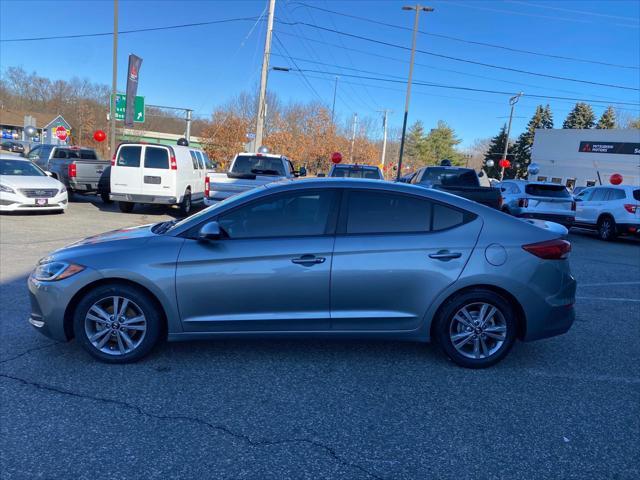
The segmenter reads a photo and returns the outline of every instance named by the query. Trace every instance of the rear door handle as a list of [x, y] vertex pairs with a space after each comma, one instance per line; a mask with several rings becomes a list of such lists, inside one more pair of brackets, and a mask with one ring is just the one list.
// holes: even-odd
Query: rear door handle
[[463, 255], [459, 252], [450, 252], [446, 250], [442, 250], [435, 253], [433, 253], [428, 255], [430, 258], [445, 261], [459, 258]]
[[317, 257], [313, 255], [304, 255], [300, 257], [292, 259], [292, 263], [301, 265], [306, 266], [312, 266], [316, 264], [320, 264], [325, 262], [326, 258], [322, 257]]

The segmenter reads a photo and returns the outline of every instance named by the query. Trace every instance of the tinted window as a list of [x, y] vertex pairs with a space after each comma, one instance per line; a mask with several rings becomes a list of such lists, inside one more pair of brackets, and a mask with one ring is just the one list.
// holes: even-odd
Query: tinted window
[[195, 151], [191, 150], [189, 150], [192, 161], [192, 166], [194, 170], [197, 170], [199, 168], [198, 163], [198, 162]]
[[598, 188], [593, 190], [593, 192], [590, 198], [590, 201], [604, 201], [608, 195], [607, 189], [603, 188]]
[[196, 154], [200, 170], [201, 169], [205, 169], [205, 163], [201, 152], [197, 151], [196, 150]]
[[142, 147], [140, 146], [125, 146], [121, 147], [118, 153], [117, 166], [128, 167], [139, 167]]
[[331, 211], [335, 208], [333, 202], [336, 194], [332, 191], [305, 191], [273, 196], [260, 200], [221, 216], [218, 220], [221, 228], [233, 239], [270, 237], [315, 236], [325, 234]]
[[144, 165], [146, 168], [165, 169], [169, 169], [169, 157], [168, 152], [165, 148], [147, 147], [145, 153]]
[[468, 186], [475, 187], [479, 186], [479, 181], [476, 173], [473, 169], [457, 168], [433, 167], [429, 167], [425, 169], [423, 174], [419, 181], [420, 184], [450, 186]]
[[439, 204], [434, 204], [433, 209], [433, 221], [432, 230], [436, 231], [451, 228], [465, 223], [465, 214], [461, 211]]
[[633, 198], [638, 201], [640, 201], [640, 190], [634, 190], [633, 193]]
[[205, 165], [207, 169], [214, 169], [216, 165], [211, 161], [205, 152], [202, 152], [203, 157], [205, 162]]
[[96, 160], [97, 156], [95, 151], [90, 149], [81, 149], [80, 152], [80, 158], [83, 159]]
[[332, 177], [343, 177], [356, 178], [377, 179], [381, 179], [380, 171], [376, 168], [370, 168], [354, 166], [352, 167], [337, 167], [333, 169]]
[[609, 189], [610, 193], [609, 194], [608, 201], [614, 200], [618, 200], [623, 199], [626, 197], [625, 192], [624, 190], [618, 189]]
[[54, 158], [70, 158], [69, 151], [60, 148], [55, 150], [53, 159]]
[[538, 184], [529, 184], [525, 186], [525, 191], [528, 195], [544, 197], [561, 198], [568, 198], [571, 196], [565, 186], [560, 185]]
[[278, 157], [277, 158], [254, 155], [240, 155], [236, 157], [231, 170], [232, 173], [241, 174], [271, 175], [286, 176], [282, 159]]
[[15, 176], [45, 176], [45, 173], [29, 161], [7, 160], [0, 160], [0, 175]]
[[347, 226], [347, 233], [357, 234], [370, 233], [387, 233], [428, 232], [430, 228], [431, 214], [431, 202], [415, 197], [382, 192], [364, 191], [352, 191], [349, 195]]

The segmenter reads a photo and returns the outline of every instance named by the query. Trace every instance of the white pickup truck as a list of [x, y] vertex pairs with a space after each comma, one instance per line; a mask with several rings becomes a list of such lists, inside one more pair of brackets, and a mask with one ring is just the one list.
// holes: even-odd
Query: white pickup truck
[[296, 171], [291, 160], [282, 155], [263, 153], [244, 153], [237, 154], [231, 164], [229, 171], [225, 173], [208, 173], [205, 182], [205, 196], [204, 203], [208, 206], [213, 205], [227, 198], [259, 186], [285, 179], [291, 179], [306, 175], [306, 168], [302, 167]]

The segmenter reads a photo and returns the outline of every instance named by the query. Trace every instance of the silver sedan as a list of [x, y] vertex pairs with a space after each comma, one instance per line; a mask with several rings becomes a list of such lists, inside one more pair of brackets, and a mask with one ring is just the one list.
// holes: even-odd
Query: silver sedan
[[516, 339], [527, 341], [563, 334], [573, 325], [576, 284], [569, 267], [570, 243], [554, 233], [453, 195], [405, 184], [353, 179], [311, 179], [264, 186], [226, 200], [183, 220], [125, 229], [91, 237], [57, 251], [42, 259], [28, 280], [32, 309], [29, 321], [39, 332], [59, 340], [75, 339], [95, 358], [115, 364], [137, 360], [148, 354], [161, 339], [173, 341], [234, 336], [309, 336], [401, 339], [421, 342], [436, 341], [453, 361], [464, 367], [479, 368], [491, 366], [506, 356]]

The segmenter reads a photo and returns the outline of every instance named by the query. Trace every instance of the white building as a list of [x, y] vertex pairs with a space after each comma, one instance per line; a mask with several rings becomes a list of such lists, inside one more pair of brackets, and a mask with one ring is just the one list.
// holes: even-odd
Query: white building
[[624, 184], [640, 185], [640, 129], [536, 129], [532, 150], [531, 161], [539, 164], [539, 172], [535, 175], [529, 175], [529, 180], [546, 181], [565, 185], [570, 188], [577, 186], [590, 186], [609, 183], [610, 176], [615, 173], [622, 175]]

